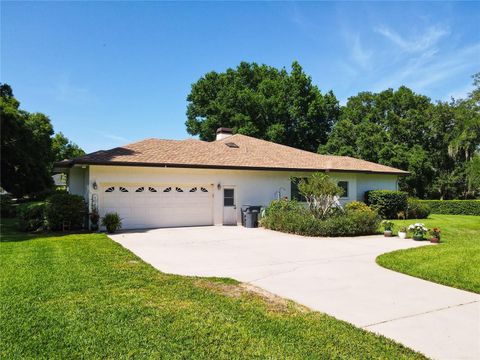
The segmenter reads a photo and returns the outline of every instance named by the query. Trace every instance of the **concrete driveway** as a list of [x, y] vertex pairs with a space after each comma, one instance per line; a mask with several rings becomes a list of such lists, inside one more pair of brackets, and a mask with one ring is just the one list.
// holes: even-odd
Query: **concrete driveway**
[[263, 229], [248, 229], [241, 227], [192, 227], [148, 230], [111, 235], [111, 238], [163, 272], [184, 275], [228, 277], [260, 287], [268, 291], [351, 323], [359, 327], [387, 336], [431, 357], [439, 359], [480, 359], [480, 295], [440, 285], [384, 269], [375, 263], [375, 258], [380, 254], [394, 250], [425, 245], [414, 241], [374, 236], [351, 238], [310, 238], [280, 233]]

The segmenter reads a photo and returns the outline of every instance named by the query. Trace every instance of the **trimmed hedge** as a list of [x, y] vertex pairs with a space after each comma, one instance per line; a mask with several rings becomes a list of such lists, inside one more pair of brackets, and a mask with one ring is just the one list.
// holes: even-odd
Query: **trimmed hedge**
[[436, 214], [459, 215], [475, 215], [480, 216], [480, 200], [420, 200], [418, 201], [429, 206], [431, 210], [431, 213]]
[[424, 219], [428, 218], [429, 214], [430, 214], [431, 210], [429, 205], [422, 202], [418, 199], [413, 198], [409, 198], [408, 201], [408, 208], [406, 214], [408, 219]]
[[396, 219], [399, 212], [406, 212], [407, 208], [407, 203], [408, 195], [406, 192], [391, 190], [370, 190], [365, 193], [365, 200], [366, 204], [376, 210], [382, 218], [389, 219]]
[[81, 196], [64, 193], [59, 193], [49, 197], [46, 202], [45, 213], [45, 217], [50, 230], [62, 230], [63, 224], [65, 222], [69, 222], [71, 230], [81, 228], [85, 221], [85, 217], [87, 213], [87, 208], [83, 197]]
[[376, 212], [369, 209], [368, 211], [350, 210], [346, 212], [332, 216], [324, 220], [316, 219], [311, 212], [302, 205], [295, 201], [280, 200], [272, 202], [265, 212], [265, 216], [261, 221], [262, 226], [266, 228], [279, 231], [307, 236], [327, 236], [331, 237], [369, 235], [377, 232], [380, 220]]
[[32, 202], [19, 205], [17, 209], [17, 215], [19, 222], [19, 226], [22, 231], [34, 231], [45, 228], [45, 202]]

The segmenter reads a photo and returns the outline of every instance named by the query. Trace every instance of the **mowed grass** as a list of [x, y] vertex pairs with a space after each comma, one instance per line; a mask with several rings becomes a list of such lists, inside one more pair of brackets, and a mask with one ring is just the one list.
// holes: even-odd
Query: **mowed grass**
[[480, 216], [440, 215], [432, 214], [429, 219], [398, 221], [394, 221], [395, 225], [394, 232], [398, 232], [401, 226], [405, 226], [417, 222], [423, 223], [429, 228], [437, 227], [441, 228], [441, 244], [397, 251], [381, 255], [377, 259], [377, 263], [387, 268], [434, 282], [470, 291], [480, 293]]
[[263, 296], [247, 290], [234, 280], [175, 276], [159, 272], [102, 234], [59, 234], [27, 235], [16, 232], [11, 220], [3, 223], [0, 247], [0, 358], [70, 359], [79, 358], [231, 359], [315, 359], [346, 358], [419, 359], [424, 357], [401, 345], [320, 313], [310, 311], [292, 302]]

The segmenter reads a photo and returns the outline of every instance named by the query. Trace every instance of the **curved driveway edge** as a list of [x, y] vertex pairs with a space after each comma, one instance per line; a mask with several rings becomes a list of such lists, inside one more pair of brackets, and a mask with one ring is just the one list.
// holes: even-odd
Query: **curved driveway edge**
[[260, 287], [279, 296], [291, 299], [314, 310], [326, 313], [360, 327], [387, 336], [435, 359], [480, 359], [480, 295], [448, 287], [385, 269], [375, 263], [376, 256], [386, 252], [424, 245], [425, 243], [375, 236], [340, 238], [311, 238], [281, 233], [263, 229], [248, 229], [241, 227], [210, 226], [206, 227], [174, 228], [126, 232], [108, 236], [162, 272], [182, 275], [228, 277]]

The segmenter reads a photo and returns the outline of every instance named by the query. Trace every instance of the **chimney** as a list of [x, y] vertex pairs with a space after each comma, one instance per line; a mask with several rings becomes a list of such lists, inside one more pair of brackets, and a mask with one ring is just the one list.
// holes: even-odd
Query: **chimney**
[[217, 129], [216, 134], [216, 140], [221, 140], [226, 138], [232, 135], [232, 133], [233, 133], [231, 128], [229, 128], [221, 127]]

